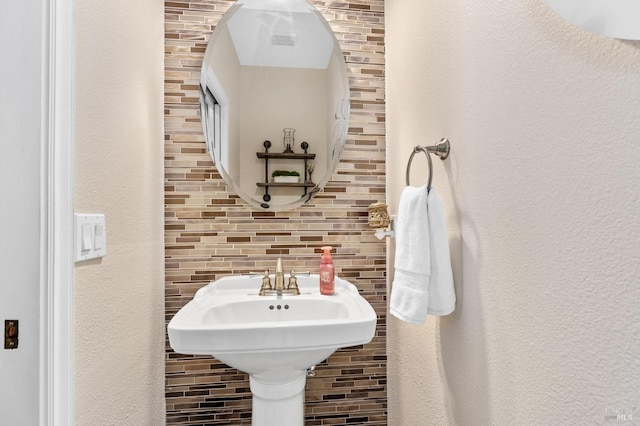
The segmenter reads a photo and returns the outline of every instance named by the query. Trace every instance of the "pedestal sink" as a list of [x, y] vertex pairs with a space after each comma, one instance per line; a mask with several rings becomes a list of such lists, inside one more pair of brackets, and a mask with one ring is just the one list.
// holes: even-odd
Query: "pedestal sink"
[[262, 277], [240, 276], [224, 277], [205, 286], [173, 317], [168, 326], [170, 345], [178, 353], [212, 355], [228, 365], [249, 374], [252, 394], [252, 426], [302, 426], [304, 422], [304, 391], [307, 369], [329, 357], [338, 348], [368, 343], [373, 338], [376, 324], [376, 315], [372, 307], [359, 293], [354, 285], [341, 278], [335, 277], [335, 294], [331, 296], [320, 295], [318, 288], [319, 276], [311, 275], [307, 277], [297, 276], [301, 295], [280, 295], [258, 296]]

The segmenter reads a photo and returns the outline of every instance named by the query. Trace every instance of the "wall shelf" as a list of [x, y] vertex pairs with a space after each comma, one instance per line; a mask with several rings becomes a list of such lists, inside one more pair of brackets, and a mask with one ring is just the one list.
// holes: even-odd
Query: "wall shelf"
[[294, 187], [309, 188], [314, 187], [317, 185], [314, 183], [279, 183], [273, 182], [263, 183], [259, 182], [256, 186], [263, 187]]
[[257, 152], [257, 157], [263, 159], [304, 159], [308, 160], [311, 159], [315, 159], [316, 154], [303, 153], [275, 153], [261, 152]]
[[[308, 168], [308, 161], [315, 159], [316, 155], [307, 152], [309, 146], [307, 142], [302, 142], [301, 147], [305, 153], [295, 153], [291, 152], [273, 153], [267, 152], [271, 146], [271, 142], [267, 140], [263, 144], [265, 151], [256, 153], [257, 157], [264, 160], [265, 164], [265, 177], [264, 182], [257, 182], [256, 185], [265, 189], [265, 193], [263, 196], [264, 203], [261, 205], [265, 208], [269, 207], [268, 203], [271, 199], [269, 192], [269, 187], [292, 188], [303, 188], [304, 192], [302, 196], [306, 196], [308, 192], [308, 188], [313, 188], [317, 185], [309, 181]], [[269, 159], [302, 160], [304, 169], [302, 183], [282, 183], [270, 182], [269, 163]]]

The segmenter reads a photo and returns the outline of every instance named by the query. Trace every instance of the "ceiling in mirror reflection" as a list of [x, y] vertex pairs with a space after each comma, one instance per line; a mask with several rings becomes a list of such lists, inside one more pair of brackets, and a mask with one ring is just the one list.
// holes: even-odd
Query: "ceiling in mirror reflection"
[[261, 10], [253, 8], [240, 8], [227, 23], [233, 44], [240, 64], [247, 66], [263, 66], [320, 69], [326, 69], [329, 64], [330, 57], [334, 47], [332, 38], [315, 14], [304, 12]]

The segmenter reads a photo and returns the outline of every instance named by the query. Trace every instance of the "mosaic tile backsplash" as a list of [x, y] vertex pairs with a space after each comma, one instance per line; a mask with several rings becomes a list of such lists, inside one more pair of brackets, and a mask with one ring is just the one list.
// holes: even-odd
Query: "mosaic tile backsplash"
[[[274, 268], [279, 256], [287, 269], [318, 271], [322, 245], [332, 244], [337, 275], [352, 282], [379, 314], [376, 335], [370, 344], [342, 349], [316, 367], [316, 376], [308, 379], [305, 394], [305, 425], [387, 425], [386, 368], [386, 275], [385, 241], [376, 239], [367, 223], [367, 205], [385, 199], [384, 30], [384, 0], [366, 0], [349, 2], [311, 1], [327, 20], [338, 38], [346, 60], [351, 92], [351, 112], [348, 139], [338, 167], [323, 191], [306, 205], [288, 212], [267, 212], [254, 209], [230, 192], [215, 168], [206, 149], [199, 116], [198, 87], [201, 63], [209, 37], [222, 15], [235, 2], [215, 0], [165, 1], [165, 184], [166, 322], [191, 299], [199, 288], [222, 276]], [[175, 354], [166, 342], [166, 396], [168, 425], [251, 425], [251, 395], [247, 375], [224, 364], [212, 357]]]

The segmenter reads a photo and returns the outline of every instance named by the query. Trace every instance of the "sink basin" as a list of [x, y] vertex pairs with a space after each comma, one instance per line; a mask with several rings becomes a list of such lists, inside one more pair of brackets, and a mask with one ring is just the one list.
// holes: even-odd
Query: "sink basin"
[[372, 308], [351, 283], [336, 277], [334, 296], [322, 296], [318, 290], [318, 275], [297, 277], [301, 293], [297, 296], [289, 295], [257, 296], [262, 277], [238, 276], [224, 277], [200, 289], [191, 301], [178, 312], [168, 325], [170, 344], [175, 351], [181, 353], [219, 355], [241, 351], [264, 352], [328, 348], [334, 350], [340, 347], [357, 345], [369, 342], [372, 338], [375, 330], [376, 316]]
[[327, 358], [338, 348], [368, 343], [373, 338], [376, 324], [376, 314], [372, 307], [359, 293], [354, 285], [343, 279], [335, 277], [335, 294], [330, 296], [320, 295], [318, 286], [319, 275], [297, 276], [301, 295], [258, 295], [262, 280], [260, 276], [232, 276], [224, 277], [201, 288], [190, 301], [173, 317], [168, 326], [170, 346], [178, 353], [212, 355], [230, 366], [250, 374], [250, 383], [253, 394], [253, 425], [302, 425], [304, 389], [307, 369]]

